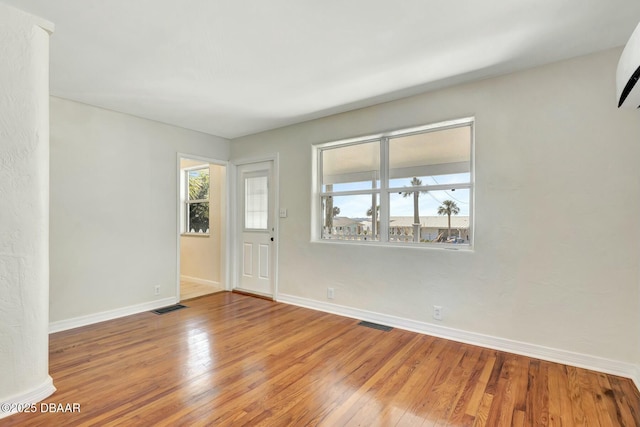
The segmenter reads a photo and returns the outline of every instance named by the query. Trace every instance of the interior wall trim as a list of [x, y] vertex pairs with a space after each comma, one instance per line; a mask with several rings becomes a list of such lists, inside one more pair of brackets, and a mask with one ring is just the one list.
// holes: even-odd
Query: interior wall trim
[[49, 333], [54, 333], [89, 325], [126, 316], [142, 312], [149, 311], [175, 304], [178, 302], [177, 297], [170, 297], [168, 298], [160, 299], [143, 303], [120, 308], [72, 318], [49, 323]]
[[179, 280], [198, 284], [214, 286], [220, 286], [220, 283], [216, 281], [205, 279], [190, 276], [182, 275], [181, 275]]

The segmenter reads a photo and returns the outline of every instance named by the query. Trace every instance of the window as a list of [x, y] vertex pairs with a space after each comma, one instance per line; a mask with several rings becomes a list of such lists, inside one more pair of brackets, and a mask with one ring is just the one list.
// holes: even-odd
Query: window
[[471, 227], [473, 192], [472, 156], [473, 148], [473, 118], [468, 118], [362, 138], [316, 145], [314, 151], [317, 170], [315, 209], [314, 215], [316, 230], [312, 235], [322, 240], [351, 241], [371, 241], [394, 245], [429, 245], [457, 247], [471, 244]]
[[186, 195], [185, 200], [185, 218], [186, 220], [185, 229], [186, 233], [209, 234], [209, 203], [210, 175], [209, 166], [190, 169], [185, 170]]

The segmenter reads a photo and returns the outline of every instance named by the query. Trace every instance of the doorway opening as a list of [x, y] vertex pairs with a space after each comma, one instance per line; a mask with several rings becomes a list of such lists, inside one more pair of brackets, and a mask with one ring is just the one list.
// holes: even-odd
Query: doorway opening
[[179, 262], [178, 269], [179, 275], [178, 294], [181, 301], [226, 290], [226, 234], [227, 208], [226, 179], [227, 169], [226, 164], [217, 163], [213, 160], [195, 157], [179, 156], [179, 197], [178, 201], [179, 221]]

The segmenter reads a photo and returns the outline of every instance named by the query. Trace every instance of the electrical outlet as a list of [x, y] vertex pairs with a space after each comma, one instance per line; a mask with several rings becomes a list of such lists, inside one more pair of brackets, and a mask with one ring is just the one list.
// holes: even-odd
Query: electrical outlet
[[154, 288], [154, 292], [155, 296], [161, 295], [160, 294], [160, 285], [156, 285]]
[[327, 298], [330, 299], [334, 299], [335, 293], [335, 292], [334, 288], [330, 288], [332, 287], [328, 288], [327, 289]]
[[442, 306], [438, 306], [434, 305], [433, 308], [433, 318], [437, 320], [441, 320], [443, 319]]

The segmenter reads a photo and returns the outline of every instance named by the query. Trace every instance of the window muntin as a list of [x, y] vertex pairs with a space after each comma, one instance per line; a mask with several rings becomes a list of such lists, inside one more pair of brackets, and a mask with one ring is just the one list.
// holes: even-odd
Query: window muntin
[[453, 174], [421, 176], [415, 176], [399, 178], [389, 180], [389, 188], [400, 188], [411, 185], [411, 183], [414, 177], [419, 179], [424, 185], [445, 185], [470, 182], [470, 173], [462, 173], [458, 174]]
[[[363, 240], [394, 244], [408, 244], [446, 246], [471, 245], [472, 205], [473, 195], [472, 168], [473, 118], [399, 131], [373, 138], [353, 139], [344, 144], [337, 142], [316, 146], [318, 154], [318, 190], [321, 208], [319, 237], [323, 240]], [[332, 218], [328, 218], [329, 210], [338, 207]], [[374, 214], [372, 206], [376, 206]]]
[[186, 212], [185, 219], [186, 219], [185, 230], [188, 233], [203, 234], [209, 234], [209, 207], [210, 175], [209, 166], [185, 170], [186, 193], [185, 208]]

